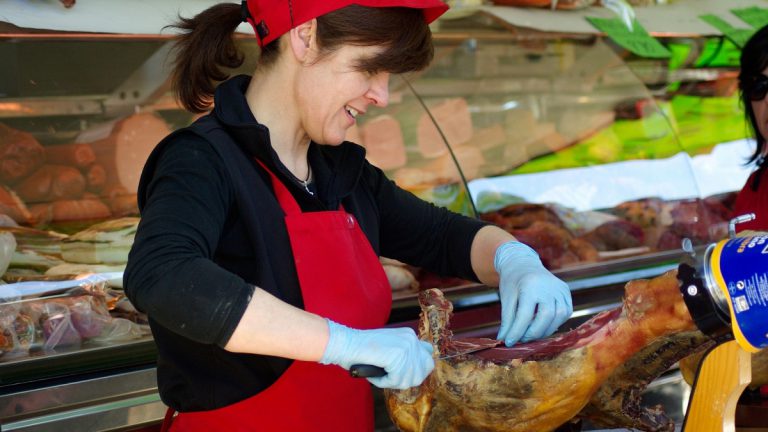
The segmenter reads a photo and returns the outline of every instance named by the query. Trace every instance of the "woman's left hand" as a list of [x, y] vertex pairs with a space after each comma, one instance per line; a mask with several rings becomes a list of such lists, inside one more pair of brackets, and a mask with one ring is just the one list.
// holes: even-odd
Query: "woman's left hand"
[[497, 248], [495, 255], [494, 266], [500, 277], [499, 289], [502, 307], [501, 324], [497, 339], [504, 340], [506, 346], [511, 346], [520, 341], [526, 342], [551, 335], [569, 318], [573, 311], [571, 293], [567, 284], [555, 276], [544, 267], [535, 251], [523, 243], [516, 241], [508, 241]]

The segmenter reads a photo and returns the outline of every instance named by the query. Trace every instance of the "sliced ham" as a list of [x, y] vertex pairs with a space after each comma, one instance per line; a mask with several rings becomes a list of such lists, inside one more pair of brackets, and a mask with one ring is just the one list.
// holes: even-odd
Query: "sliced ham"
[[360, 128], [355, 124], [347, 130], [345, 140], [359, 145], [364, 145], [363, 140], [361, 134]]
[[361, 134], [364, 146], [365, 146], [368, 160], [374, 165], [384, 170], [389, 170], [399, 168], [405, 165], [407, 160], [405, 146], [402, 131], [399, 122], [391, 116], [387, 115], [381, 115], [363, 124], [361, 128]]
[[[395, 181], [400, 187], [413, 191], [420, 189], [427, 189], [442, 185], [461, 182], [461, 178], [453, 157], [448, 153], [425, 164], [420, 168], [403, 167], [395, 171], [393, 176]], [[464, 145], [454, 148], [454, 154], [467, 180], [479, 177], [481, 167], [485, 164], [485, 158], [479, 148]]]
[[[454, 155], [466, 179], [470, 180], [478, 177], [480, 173], [481, 168], [485, 162], [485, 158], [479, 148], [467, 145], [453, 147]], [[434, 173], [439, 180], [440, 178], [440, 183], [431, 185], [436, 186], [442, 183], [452, 183], [459, 182], [461, 178], [454, 159], [450, 154], [446, 153], [430, 162], [424, 166], [424, 170]]]
[[570, 141], [557, 131], [556, 125], [551, 122], [539, 121], [531, 110], [517, 108], [507, 112], [504, 123], [507, 136], [507, 144], [503, 149], [503, 161], [510, 167], [516, 167], [538, 156], [556, 151], [567, 146]]
[[404, 291], [417, 292], [419, 289], [419, 283], [416, 279], [415, 275], [408, 269], [406, 265], [396, 260], [381, 257], [380, 261], [384, 270], [391, 288], [393, 292], [398, 291]]
[[[453, 98], [445, 101], [435, 106], [430, 108], [430, 112], [441, 129], [446, 139], [451, 146], [457, 146], [470, 140], [473, 134], [473, 127], [468, 105], [466, 100], [462, 98]], [[424, 113], [418, 120], [417, 129], [417, 143], [420, 153], [425, 157], [431, 158], [443, 155], [448, 152], [446, 145], [437, 128], [428, 114]]]
[[125, 118], [100, 130], [87, 131], [78, 138], [77, 142], [89, 142], [96, 155], [96, 162], [103, 166], [107, 175], [106, 186], [120, 185], [129, 191], [136, 191], [141, 172], [148, 156], [154, 147], [167, 135], [171, 132], [164, 120], [155, 114], [151, 113], [138, 113]]

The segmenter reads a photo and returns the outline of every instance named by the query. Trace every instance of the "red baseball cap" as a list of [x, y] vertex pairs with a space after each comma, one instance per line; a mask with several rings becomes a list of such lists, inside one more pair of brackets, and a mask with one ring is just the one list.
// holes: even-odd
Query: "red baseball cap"
[[264, 46], [287, 32], [292, 28], [319, 16], [353, 4], [370, 7], [402, 7], [418, 9], [422, 9], [426, 23], [431, 23], [449, 9], [448, 5], [440, 0], [247, 0], [242, 2], [244, 15], [247, 7], [246, 21], [252, 25], [256, 33], [260, 46]]

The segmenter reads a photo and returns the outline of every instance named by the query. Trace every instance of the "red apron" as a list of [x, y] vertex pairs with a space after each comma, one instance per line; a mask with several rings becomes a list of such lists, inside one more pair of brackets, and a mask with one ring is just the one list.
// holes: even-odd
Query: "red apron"
[[[286, 215], [285, 219], [306, 310], [351, 327], [365, 329], [381, 327], [386, 323], [391, 307], [391, 290], [382, 267], [368, 240], [359, 227], [354, 217], [343, 210], [302, 213], [298, 204], [287, 189], [273, 173], [269, 172], [277, 198]], [[294, 361], [282, 376], [267, 389], [243, 401], [216, 410], [180, 413], [172, 421], [170, 432], [247, 431], [313, 431], [356, 432], [373, 431], [373, 401], [369, 381], [350, 377], [347, 371], [337, 366], [323, 365], [314, 362]], [[165, 431], [172, 414], [170, 409], [163, 426]]]
[[[742, 223], [736, 225], [736, 231], [739, 232], [746, 230], [763, 231], [768, 230], [768, 174], [764, 173], [761, 169], [751, 174], [740, 192], [738, 193], [734, 203], [732, 213], [734, 217], [740, 215], [748, 213], [755, 213], [756, 219], [748, 222]], [[762, 175], [757, 191], [752, 190], [752, 184], [756, 175]]]

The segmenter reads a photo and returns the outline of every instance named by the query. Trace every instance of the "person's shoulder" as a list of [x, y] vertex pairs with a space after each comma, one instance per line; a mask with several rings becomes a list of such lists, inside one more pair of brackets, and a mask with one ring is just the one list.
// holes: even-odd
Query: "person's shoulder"
[[194, 150], [209, 153], [215, 153], [209, 140], [191, 130], [187, 127], [176, 131], [165, 139], [164, 145], [162, 151], [163, 153]]
[[193, 130], [192, 126], [187, 126], [177, 130], [163, 140], [156, 150], [158, 159], [158, 163], [162, 165], [172, 160], [178, 163], [193, 164], [201, 166], [220, 165], [220, 158], [213, 146], [211, 142], [202, 135]]
[[180, 128], [176, 130], [167, 137], [165, 139], [163, 143], [166, 148], [175, 148], [180, 147], [191, 148], [213, 152], [211, 140], [209, 135], [212, 130], [219, 129], [222, 127], [212, 115], [204, 115], [188, 125]]

